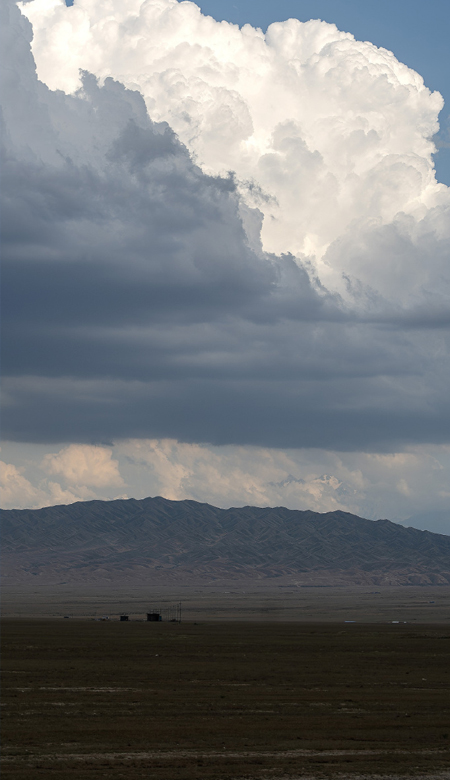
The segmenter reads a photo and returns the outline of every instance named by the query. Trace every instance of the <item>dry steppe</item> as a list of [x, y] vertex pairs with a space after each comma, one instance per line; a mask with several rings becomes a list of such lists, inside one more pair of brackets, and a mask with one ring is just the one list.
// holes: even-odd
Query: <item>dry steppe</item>
[[241, 621], [201, 620], [178, 623], [146, 623], [136, 618], [127, 623], [76, 618], [31, 619], [13, 618], [3, 620], [3, 777], [18, 780], [138, 779], [157, 780], [273, 780], [300, 778], [363, 778], [450, 777], [450, 624], [379, 623]]
[[43, 618], [60, 618], [66, 615], [76, 618], [118, 617], [124, 611], [134, 620], [143, 619], [149, 608], [159, 606], [163, 608], [181, 601], [183, 616], [188, 621], [200, 621], [341, 622], [349, 620], [366, 623], [397, 620], [413, 623], [450, 623], [450, 586], [387, 586], [376, 588], [369, 586], [318, 587], [292, 586], [283, 578], [268, 580], [241, 582], [231, 579], [195, 587], [182, 585], [170, 586], [147, 584], [144, 576], [140, 585], [118, 585], [114, 583], [100, 586], [63, 584], [57, 587], [38, 584], [23, 586], [4, 586], [2, 590], [2, 613], [4, 617]]

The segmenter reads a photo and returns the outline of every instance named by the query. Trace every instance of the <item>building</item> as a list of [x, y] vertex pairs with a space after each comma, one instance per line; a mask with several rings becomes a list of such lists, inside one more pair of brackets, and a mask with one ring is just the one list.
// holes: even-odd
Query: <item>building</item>
[[157, 611], [153, 611], [148, 613], [147, 614], [147, 621], [150, 622], [158, 622], [162, 621], [162, 617], [161, 612]]

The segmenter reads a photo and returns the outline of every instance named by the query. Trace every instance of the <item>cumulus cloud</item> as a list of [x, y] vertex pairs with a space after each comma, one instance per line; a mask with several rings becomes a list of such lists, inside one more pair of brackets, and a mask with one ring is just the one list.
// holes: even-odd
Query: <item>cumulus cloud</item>
[[23, 474], [27, 469], [23, 466], [18, 467], [11, 463], [0, 461], [0, 500], [3, 509], [16, 508], [38, 508], [58, 504], [68, 504], [81, 500], [105, 497], [95, 493], [88, 486], [77, 485], [75, 490], [65, 488], [58, 482], [45, 479], [44, 475], [40, 473], [37, 485], [33, 479], [29, 479]]
[[[261, 506], [282, 503], [286, 506], [307, 506], [318, 511], [346, 508], [343, 488], [339, 493], [342, 483], [336, 476], [323, 474], [309, 458], [308, 465], [296, 454], [272, 449], [238, 447], [213, 448], [203, 445], [182, 443], [174, 440], [132, 440], [119, 445], [118, 449], [135, 468], [154, 480], [157, 492], [175, 501], [187, 497], [197, 500], [205, 500], [220, 506], [251, 504]], [[361, 482], [362, 477], [359, 471], [352, 479]]]
[[53, 475], [62, 476], [67, 483], [96, 487], [104, 487], [110, 485], [123, 485], [123, 480], [118, 469], [118, 461], [113, 459], [111, 449], [86, 445], [71, 445], [55, 453], [46, 455], [42, 465], [44, 470]]
[[[126, 496], [117, 494], [122, 479], [126, 484], [126, 493], [137, 498], [160, 495], [173, 500], [191, 499], [223, 507], [248, 505], [269, 506], [286, 506], [293, 509], [312, 509], [321, 513], [338, 509], [374, 519], [385, 517], [402, 523], [415, 514], [412, 525], [450, 534], [448, 475], [450, 468], [450, 446], [416, 446], [394, 453], [335, 452], [317, 449], [279, 449], [263, 447], [210, 446], [165, 439], [135, 439], [122, 441], [96, 455], [101, 463], [115, 463], [111, 483], [94, 486], [86, 471], [78, 467], [79, 457], [73, 458], [76, 448], [72, 446], [49, 450], [44, 444], [33, 449], [28, 445], [6, 444], [2, 455], [5, 461], [3, 507], [34, 507], [94, 498], [109, 499]], [[49, 463], [69, 464], [69, 468], [58, 468], [49, 476]], [[75, 475], [71, 465], [75, 460], [77, 467]]]
[[22, 7], [35, 26], [33, 48], [41, 78], [52, 87], [71, 92], [79, 87], [79, 68], [87, 68], [103, 79], [111, 75], [130, 87], [141, 90], [152, 118], [168, 121], [208, 174], [218, 175], [234, 170], [243, 200], [263, 213], [262, 239], [265, 250], [308, 257], [324, 282], [345, 295], [348, 274], [395, 302], [413, 300], [425, 289], [439, 293], [442, 273], [442, 248], [435, 259], [420, 239], [430, 233], [438, 244], [444, 232], [448, 242], [449, 190], [436, 182], [432, 154], [436, 150], [431, 139], [438, 129], [438, 115], [443, 103], [440, 93], [428, 91], [419, 75], [398, 61], [393, 54], [318, 20], [302, 23], [294, 19], [271, 25], [265, 34], [247, 24], [242, 28], [204, 16], [194, 3], [171, 0], [137, 0], [133, 2], [80, 0], [67, 9], [63, 0], [36, 0]]
[[[447, 442], [450, 419], [448, 357], [448, 223], [443, 219], [449, 190], [435, 181], [430, 154], [441, 98], [425, 89], [421, 79], [389, 54], [321, 22], [276, 24], [267, 32], [221, 24], [202, 16], [195, 5], [164, 0], [127, 3], [81, 1], [67, 9], [62, 2], [37, 0], [22, 7], [34, 24], [34, 50], [40, 75], [56, 92], [38, 80], [30, 50], [31, 26], [10, 0], [2, 4], [3, 68], [2, 72], [4, 269], [4, 436], [10, 440], [109, 446], [113, 441], [134, 438], [261, 447], [396, 451], [425, 442]], [[44, 461], [62, 490], [112, 489], [88, 482], [87, 450], [68, 449]], [[320, 469], [299, 477], [279, 472], [270, 481], [285, 484], [282, 495], [321, 496], [337, 501], [341, 473]], [[164, 489], [176, 492], [185, 486], [186, 460], [171, 460], [163, 448], [153, 455], [155, 470], [173, 469]], [[250, 475], [241, 495], [278, 497]], [[112, 458], [97, 468], [115, 471]]]
[[39, 504], [40, 497], [39, 492], [27, 478], [23, 476], [23, 469], [18, 468], [12, 464], [0, 460], [0, 492], [2, 507], [7, 508], [16, 506], [33, 507]]
[[115, 451], [128, 481], [144, 496], [150, 485], [153, 494], [160, 494], [175, 500], [189, 498], [226, 507], [233, 505], [283, 506], [325, 512], [339, 509], [374, 519], [386, 516], [399, 521], [430, 507], [441, 510], [448, 506], [446, 491], [450, 461], [450, 446], [423, 446], [409, 447], [405, 451], [392, 453], [336, 452], [317, 449], [280, 449], [255, 447], [214, 447], [168, 440], [129, 440], [116, 445]]
[[112, 449], [107, 447], [83, 445], [70, 445], [49, 452], [48, 448], [24, 446], [8, 443], [2, 447], [2, 460], [0, 460], [0, 499], [2, 508], [36, 508], [57, 504], [70, 504], [74, 502], [95, 499], [128, 498], [123, 490], [125, 483], [119, 468], [119, 462]]

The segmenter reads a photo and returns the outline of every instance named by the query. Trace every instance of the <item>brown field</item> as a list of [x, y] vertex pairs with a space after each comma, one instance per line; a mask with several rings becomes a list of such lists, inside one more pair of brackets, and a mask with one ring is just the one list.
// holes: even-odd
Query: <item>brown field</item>
[[31, 620], [10, 618], [3, 621], [3, 777], [15, 780], [101, 778], [163, 780], [278, 780], [292, 778], [430, 777], [450, 778], [450, 626], [443, 624], [360, 624], [296, 622], [213, 622], [159, 623], [49, 619]]

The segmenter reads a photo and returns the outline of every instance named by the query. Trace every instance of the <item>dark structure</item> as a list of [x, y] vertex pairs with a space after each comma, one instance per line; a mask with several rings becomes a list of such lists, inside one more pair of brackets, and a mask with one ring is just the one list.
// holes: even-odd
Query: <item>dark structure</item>
[[176, 604], [162, 605], [152, 605], [147, 613], [147, 622], [158, 622], [163, 621], [176, 622], [181, 623], [181, 602]]
[[120, 622], [128, 621], [129, 620], [129, 616], [127, 615], [120, 615]]

